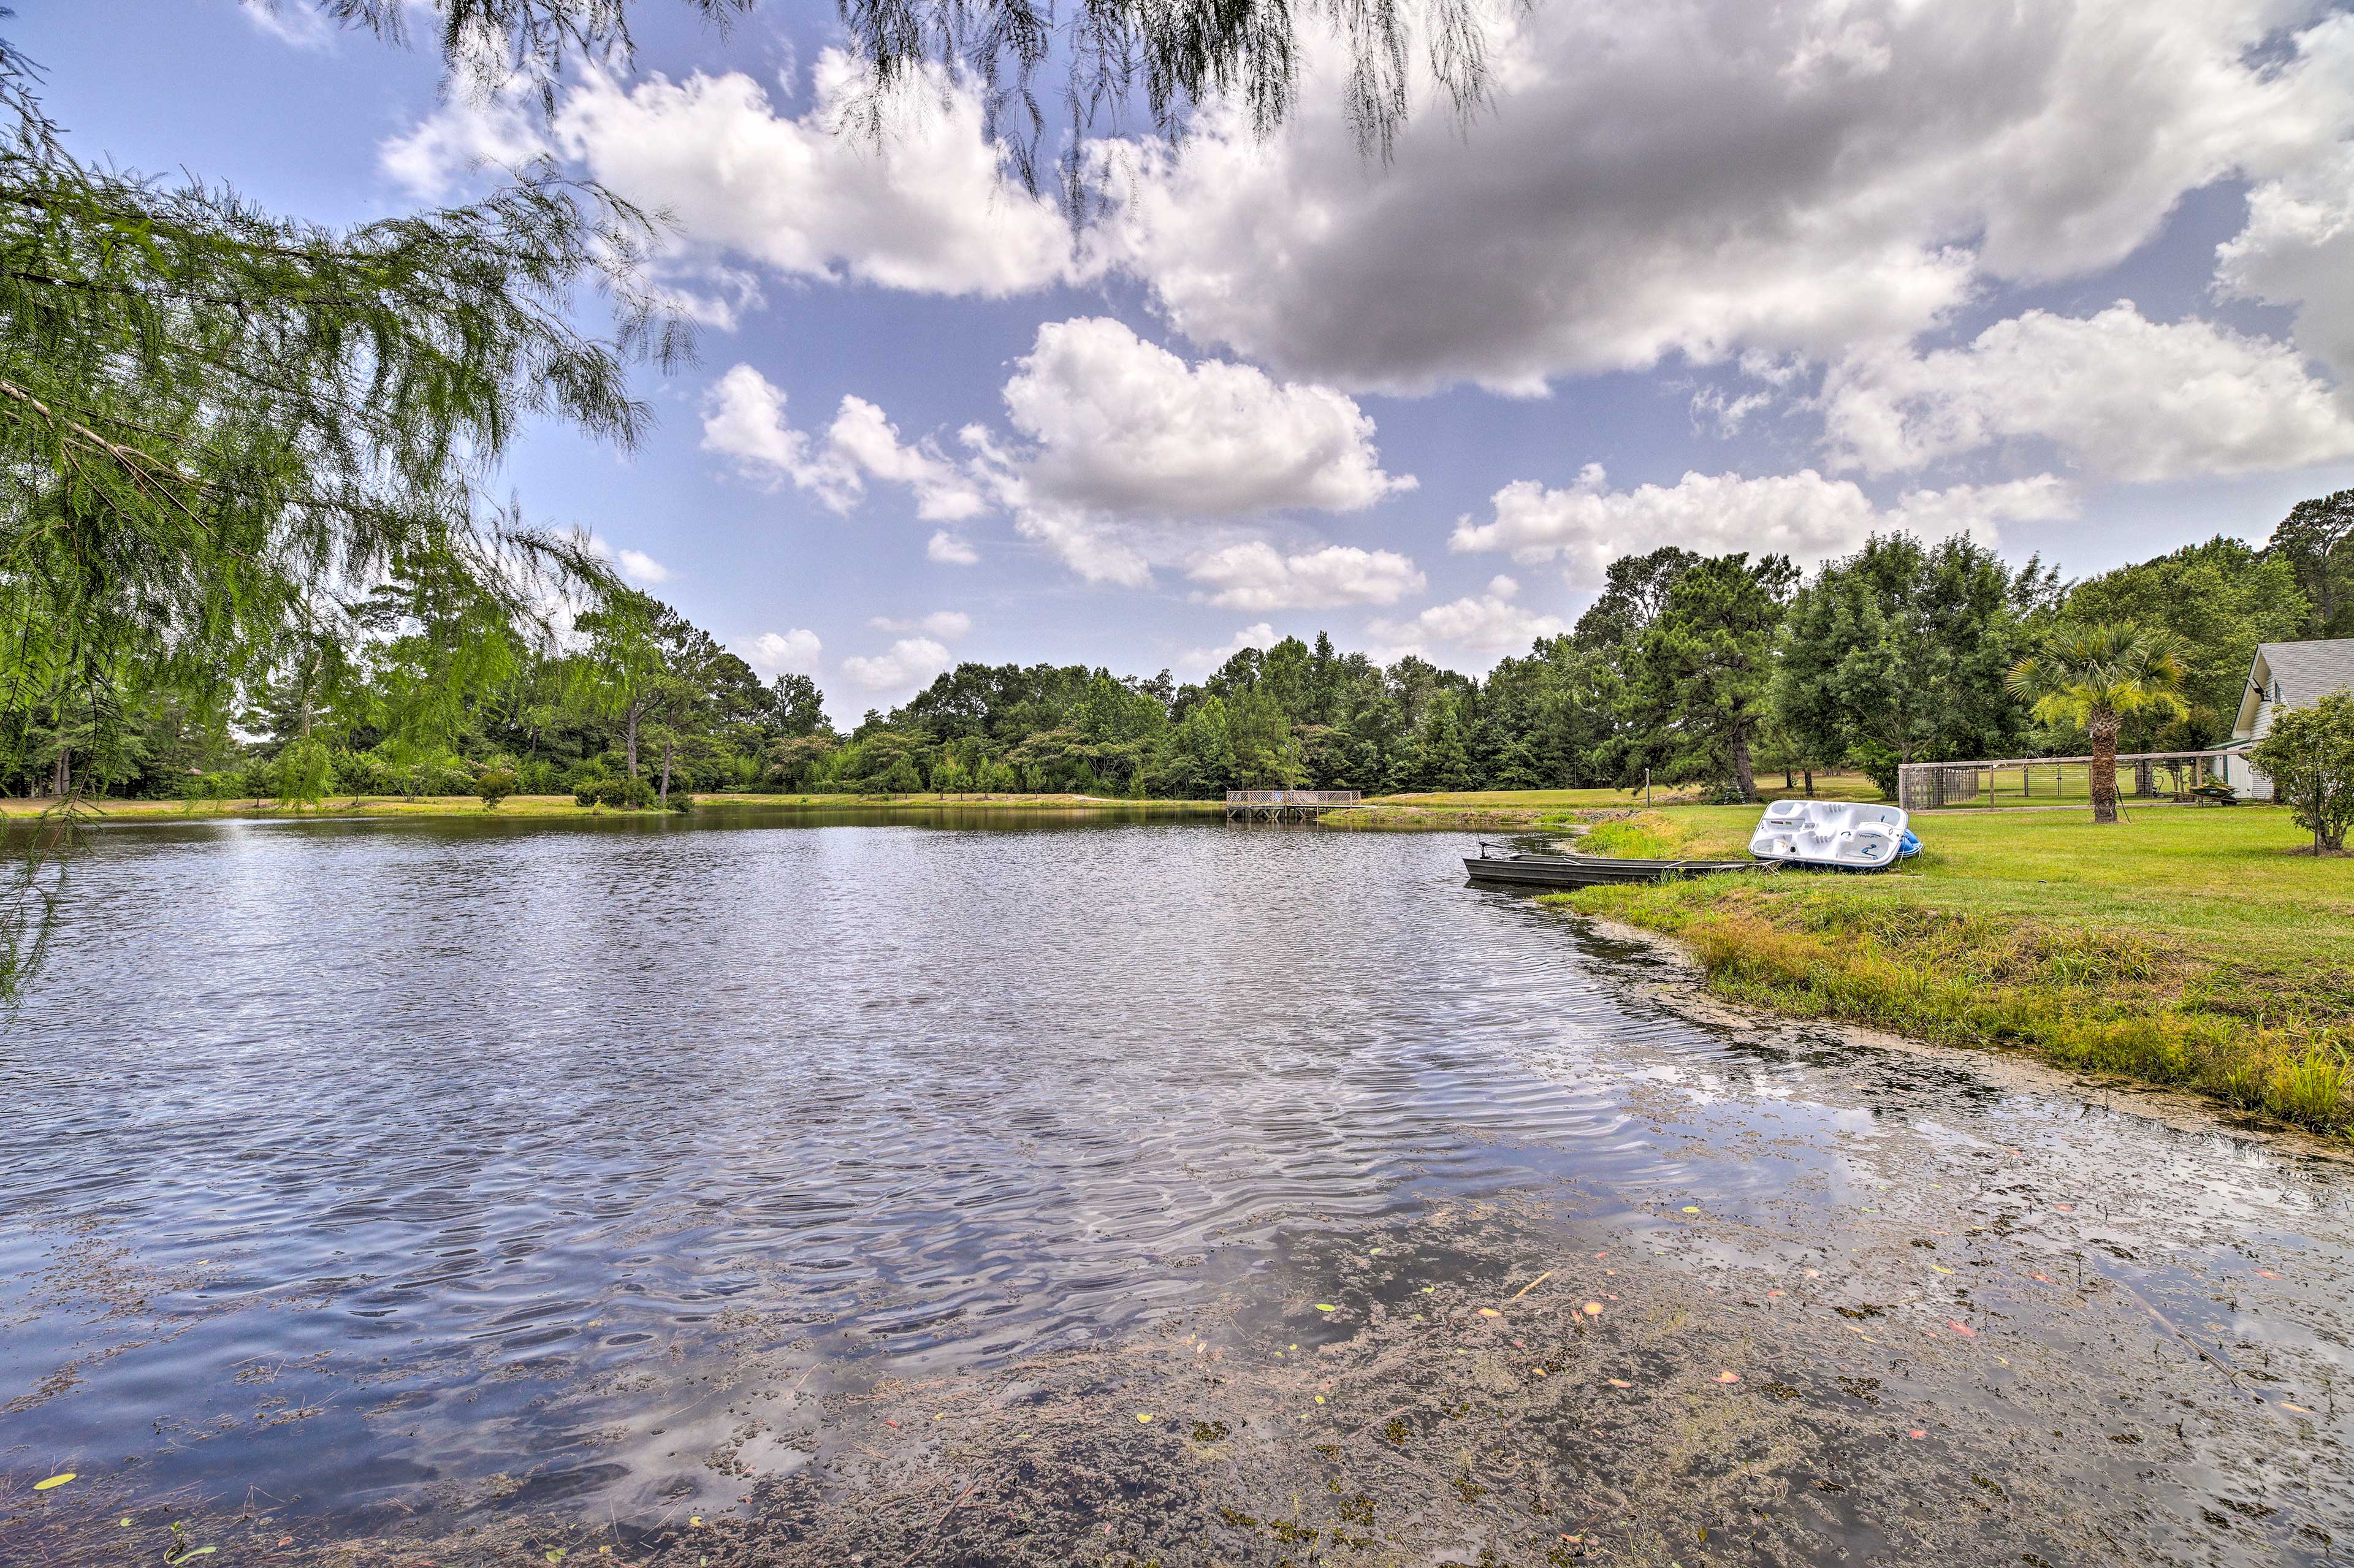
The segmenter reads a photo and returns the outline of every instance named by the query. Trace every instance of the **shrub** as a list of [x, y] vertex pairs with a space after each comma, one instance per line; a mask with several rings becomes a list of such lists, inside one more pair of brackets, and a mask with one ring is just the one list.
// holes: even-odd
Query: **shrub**
[[2276, 713], [2268, 734], [2251, 749], [2249, 761], [2271, 780], [2275, 799], [2289, 807], [2296, 823], [2313, 833], [2325, 850], [2343, 850], [2349, 828], [2354, 825], [2354, 691], [2341, 689], [2307, 706]]
[[494, 767], [482, 774], [475, 783], [475, 791], [487, 810], [495, 810], [505, 798], [516, 792], [519, 782], [516, 773], [505, 768]]
[[574, 794], [577, 804], [584, 806], [606, 806], [628, 810], [643, 810], [654, 802], [654, 789], [645, 780], [622, 778], [601, 778], [576, 784]]

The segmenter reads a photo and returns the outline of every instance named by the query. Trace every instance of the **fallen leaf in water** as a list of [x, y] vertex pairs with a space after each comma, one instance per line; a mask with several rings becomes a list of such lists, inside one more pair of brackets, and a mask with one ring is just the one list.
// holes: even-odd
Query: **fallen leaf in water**
[[2053, 1205], [2056, 1211], [2062, 1213], [2074, 1213], [2074, 1205], [2062, 1203]]
[[1502, 1315], [1498, 1309], [1484, 1307], [1479, 1309], [1479, 1316], [1490, 1318], [1499, 1318]]
[[1325, 1395], [1319, 1394], [1315, 1396], [1315, 1403], [1321, 1404], [1326, 1403]]
[[1546, 1370], [1541, 1366], [1533, 1369], [1534, 1375], [1541, 1377], [1547, 1375]]
[[1811, 1279], [1819, 1279], [1821, 1276], [1821, 1271], [1816, 1268], [1808, 1267], [1803, 1271], [1806, 1277]]
[[2283, 1408], [2303, 1414], [2315, 1414], [2308, 1408], [2284, 1401], [2281, 1404]]
[[1714, 1381], [1727, 1384], [1738, 1383], [1741, 1379], [1739, 1375], [1726, 1369], [1716, 1374]]
[[1779, 1288], [1769, 1290], [1766, 1294], [1769, 1299], [1780, 1298], [1786, 1293]]
[[36, 1482], [34, 1489], [37, 1491], [46, 1491], [61, 1486], [75, 1479], [78, 1472], [64, 1472]]
[[1331, 1312], [1338, 1309], [1336, 1306], [1332, 1304], [1317, 1303], [1314, 1308], [1321, 1312]]
[[1624, 1389], [1633, 1387], [1632, 1383], [1628, 1381], [1614, 1378], [1607, 1380], [1611, 1386]]
[[1604, 1310], [1599, 1301], [1588, 1300], [1583, 1304], [1583, 1311], [1589, 1316], [1599, 1316]]
[[1970, 1327], [1957, 1320], [1949, 1320], [1949, 1327], [1956, 1333], [1965, 1337], [1975, 1337], [1977, 1331]]
[[133, 1522], [132, 1519], [128, 1517], [124, 1517], [120, 1521], [120, 1527], [129, 1528]]
[[1923, 1429], [1913, 1429], [1908, 1432], [1908, 1436], [1914, 1439], [1925, 1439], [1927, 1433]]
[[900, 1424], [895, 1419], [891, 1418], [885, 1418], [885, 1425], [895, 1428], [899, 1427]]
[[2057, 1283], [2040, 1272], [2031, 1272], [2028, 1277], [2051, 1286]]
[[2270, 1270], [2259, 1268], [2255, 1272], [2259, 1277], [2275, 1280], [2283, 1278], [2284, 1277]]
[[1955, 1272], [1947, 1267], [1933, 1264], [1932, 1266], [1935, 1271], [1944, 1275], [1951, 1275]]
[[1138, 1412], [1135, 1418], [1140, 1423], [1150, 1423], [1153, 1418], [1152, 1414], [1146, 1412]]
[[1695, 1214], [1701, 1212], [1698, 1205], [1687, 1205], [1682, 1208], [1682, 1213]]
[[292, 1544], [293, 1537], [288, 1535], [282, 1537], [276, 1542], [276, 1546], [281, 1548]]

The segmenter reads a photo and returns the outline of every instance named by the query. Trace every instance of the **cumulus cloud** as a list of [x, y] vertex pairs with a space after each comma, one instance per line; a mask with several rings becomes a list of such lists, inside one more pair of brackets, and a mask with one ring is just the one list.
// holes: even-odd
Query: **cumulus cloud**
[[625, 579], [642, 588], [656, 586], [670, 581], [674, 574], [663, 564], [645, 552], [628, 548], [618, 548], [599, 535], [590, 535], [586, 543], [589, 552], [613, 564]]
[[[1106, 177], [1116, 214], [1097, 240], [1104, 260], [1140, 277], [1184, 335], [1341, 388], [1418, 391], [1461, 379], [1527, 395], [1558, 376], [1648, 367], [1670, 355], [1712, 363], [1748, 350], [1830, 360], [1862, 340], [1905, 340], [1940, 323], [1988, 279], [2031, 281], [2085, 275], [2115, 264], [2151, 238], [2184, 193], [2235, 175], [2268, 179], [2354, 126], [2338, 21], [2280, 37], [2326, 10], [2320, 0], [2052, 0], [2023, 5], [1933, 5], [1908, 0], [1593, 0], [1514, 10], [1494, 26], [1495, 110], [1465, 136], [1440, 112], [1408, 126], [1388, 167], [1370, 171], [1358, 152], [1330, 49], [1316, 50], [1297, 114], [1279, 136], [1257, 137], [1241, 110], [1213, 110], [1181, 145], [1140, 144], [1114, 155]], [[2294, 281], [2299, 299], [2329, 283], [2319, 271]]]
[[2041, 438], [2052, 441], [2071, 461], [2101, 477], [2137, 481], [2300, 467], [2354, 454], [2354, 419], [2293, 348], [2193, 320], [2167, 324], [2147, 321], [2128, 301], [2075, 320], [2036, 310], [1990, 326], [1967, 345], [1928, 353], [1893, 348], [1850, 357], [1826, 380], [1826, 437], [1836, 466], [1879, 473], [1908, 470], [2016, 439]]
[[438, 198], [456, 187], [479, 154], [504, 164], [543, 150], [563, 157], [620, 195], [674, 217], [679, 242], [691, 252], [734, 256], [795, 277], [855, 281], [931, 294], [1008, 296], [1072, 277], [1072, 236], [1055, 203], [1009, 179], [1003, 149], [984, 136], [981, 97], [971, 85], [926, 67], [896, 101], [881, 141], [850, 131], [864, 79], [846, 53], [826, 49], [812, 70], [811, 108], [797, 117], [778, 112], [762, 85], [740, 71], [674, 81], [657, 74], [630, 86], [592, 74], [567, 94], [544, 133], [512, 101], [456, 99], [381, 150], [382, 166], [416, 195]]
[[[2240, 234], [2218, 249], [2218, 285], [2227, 293], [2294, 309], [2296, 342], [2301, 349], [2332, 366], [2344, 387], [2354, 383], [2354, 145], [2340, 144], [2293, 174], [2258, 185], [2249, 193], [2247, 223]], [[2345, 30], [2354, 35], [2354, 19], [2348, 20]], [[2349, 78], [2354, 80], [2354, 62], [2349, 62]]]
[[334, 42], [334, 27], [322, 13], [290, 0], [239, 0], [239, 9], [249, 23], [261, 32], [291, 47], [310, 50], [323, 50]]
[[1588, 465], [1574, 486], [1553, 490], [1532, 481], [1517, 481], [1494, 493], [1490, 521], [1459, 520], [1449, 540], [1456, 551], [1506, 551], [1523, 564], [1562, 559], [1572, 588], [1598, 588], [1609, 561], [1672, 544], [1710, 555], [1734, 552], [1785, 554], [1803, 566], [1852, 551], [1875, 531], [1903, 528], [1938, 535], [1965, 531], [1990, 544], [2004, 523], [2065, 519], [2077, 514], [2074, 493], [2052, 475], [1998, 484], [1912, 492], [1883, 510], [1851, 481], [1828, 478], [1814, 470], [1759, 478], [1689, 472], [1674, 486], [1646, 484], [1630, 491], [1611, 491], [1601, 465]]
[[1408, 557], [1394, 552], [1338, 546], [1287, 556], [1263, 540], [1231, 545], [1203, 556], [1190, 569], [1191, 577], [1211, 588], [1210, 603], [1245, 610], [1330, 608], [1347, 605], [1390, 605], [1426, 586], [1425, 576]]
[[1272, 646], [1280, 639], [1270, 623], [1263, 621], [1237, 631], [1228, 642], [1219, 647], [1192, 649], [1180, 655], [1174, 666], [1182, 673], [1195, 675], [1207, 674], [1221, 667], [1236, 653], [1246, 648], [1264, 650]]
[[842, 673], [856, 688], [878, 695], [901, 696], [913, 694], [951, 665], [949, 652], [940, 641], [917, 636], [896, 641], [885, 652], [872, 656], [851, 656], [841, 661]]
[[1524, 648], [1540, 639], [1556, 636], [1568, 630], [1568, 622], [1557, 617], [1537, 612], [1516, 602], [1521, 585], [1508, 575], [1493, 577], [1484, 592], [1426, 609], [1405, 621], [1373, 620], [1368, 629], [1373, 635], [1394, 646], [1399, 652], [1419, 651], [1432, 642], [1447, 643], [1469, 653], [1492, 655]]
[[1023, 510], [1016, 518], [1016, 529], [1023, 537], [1036, 543], [1086, 582], [1135, 588], [1146, 587], [1151, 580], [1150, 565], [1144, 554], [1117, 526], [1074, 511], [1047, 508]]
[[797, 673], [814, 676], [818, 672], [822, 642], [814, 631], [805, 629], [793, 629], [782, 633], [772, 631], [762, 632], [737, 645], [736, 651], [755, 672], [770, 678], [781, 673]]
[[988, 504], [973, 480], [928, 440], [913, 445], [903, 442], [881, 408], [855, 396], [845, 396], [827, 437], [829, 450], [875, 478], [908, 486], [912, 490], [918, 517], [930, 521], [952, 522], [972, 518], [986, 510]]
[[1416, 481], [1383, 472], [1373, 443], [1373, 425], [1351, 398], [1327, 387], [1278, 382], [1253, 366], [1212, 360], [1192, 365], [1110, 318], [1083, 318], [1043, 324], [1002, 393], [1013, 424], [1035, 448], [1023, 465], [1032, 494], [1043, 502], [1112, 513], [1172, 517], [1238, 516], [1297, 508], [1341, 512], [1363, 509]]
[[977, 564], [980, 558], [978, 552], [967, 540], [946, 530], [936, 530], [928, 542], [926, 557], [936, 564], [967, 566]]
[[[909, 442], [874, 403], [848, 396], [822, 438], [790, 424], [785, 394], [748, 365], [735, 366], [705, 397], [703, 449], [727, 457], [740, 473], [772, 488], [790, 482], [844, 513], [859, 503], [870, 480], [907, 486], [924, 520], [960, 524], [993, 511], [1012, 514], [1017, 531], [1087, 581], [1140, 588], [1150, 581], [1150, 535], [1160, 535], [1162, 559], [1185, 559], [1199, 545], [1173, 544], [1179, 526], [1301, 510], [1357, 511], [1416, 482], [1381, 469], [1372, 422], [1350, 397], [1326, 387], [1278, 382], [1249, 366], [1216, 362], [1191, 365], [1114, 321], [1090, 318], [1044, 323], [1002, 390], [1013, 437], [974, 423], [959, 429], [955, 457], [929, 435]], [[1285, 558], [1263, 544], [1225, 549], [1197, 563], [1224, 602], [1242, 608], [1393, 602], [1421, 581], [1405, 556], [1336, 546]], [[978, 554], [960, 532], [936, 531], [926, 552], [934, 562], [971, 565]]]
[[972, 626], [970, 616], [962, 611], [942, 610], [918, 618], [901, 619], [885, 617], [873, 617], [868, 623], [878, 630], [897, 632], [921, 632], [927, 636], [945, 641], [953, 641], [967, 634]]
[[773, 491], [787, 482], [815, 493], [827, 506], [844, 513], [856, 503], [864, 490], [858, 469], [841, 454], [814, 444], [808, 433], [792, 426], [786, 415], [787, 395], [749, 365], [740, 364], [731, 368], [705, 392], [701, 449], [726, 457], [741, 475]]

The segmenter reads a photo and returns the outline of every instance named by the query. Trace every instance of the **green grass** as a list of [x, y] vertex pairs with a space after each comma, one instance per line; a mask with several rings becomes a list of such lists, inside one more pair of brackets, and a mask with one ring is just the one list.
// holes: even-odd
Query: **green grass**
[[[1672, 935], [1690, 944], [1717, 992], [1798, 1015], [1840, 1019], [1955, 1044], [2021, 1047], [2061, 1065], [2113, 1072], [2200, 1091], [2325, 1132], [2354, 1132], [2349, 1071], [2354, 1051], [2354, 860], [2296, 853], [2307, 840], [2278, 808], [2153, 810], [2105, 829], [2072, 812], [1919, 819], [1925, 853], [1898, 870], [1868, 877], [1797, 873], [1568, 893], [1546, 900]], [[1633, 855], [1738, 855], [1757, 817], [1754, 808], [1691, 808], [1599, 824], [1585, 842], [1597, 852]]]

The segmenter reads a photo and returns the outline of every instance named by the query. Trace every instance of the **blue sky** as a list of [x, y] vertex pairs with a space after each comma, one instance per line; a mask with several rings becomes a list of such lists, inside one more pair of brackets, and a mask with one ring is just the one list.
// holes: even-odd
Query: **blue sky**
[[1496, 94], [1472, 124], [1420, 111], [1386, 167], [1356, 153], [1320, 48], [1291, 124], [1261, 143], [1212, 107], [1181, 151], [1141, 139], [1111, 145], [1104, 216], [1077, 235], [1006, 176], [965, 84], [938, 77], [881, 147], [832, 129], [852, 80], [827, 6], [766, 5], [724, 38], [652, 0], [631, 77], [568, 82], [554, 124], [510, 101], [441, 91], [436, 58], [319, 27], [300, 0], [267, 16], [228, 0], [25, 5], [10, 37], [48, 70], [47, 101], [81, 154], [229, 183], [266, 207], [337, 224], [481, 190], [501, 163], [545, 151], [679, 222], [656, 278], [704, 319], [699, 366], [641, 382], [660, 419], [644, 450], [623, 457], [552, 428], [522, 441], [504, 479], [535, 519], [591, 529], [652, 588], [762, 667], [814, 673], [840, 718], [902, 699], [949, 660], [1080, 662], [1195, 676], [1241, 641], [1329, 628], [1341, 644], [1477, 669], [1575, 619], [1610, 556], [1658, 546], [1785, 550], [1810, 565], [1889, 526], [1974, 534], [2081, 575], [2221, 532], [2259, 540], [2295, 500], [2354, 483], [2354, 16], [2309, 0], [2056, 0], [2020, 8], [1874, 0], [1546, 0], [1495, 22]]

